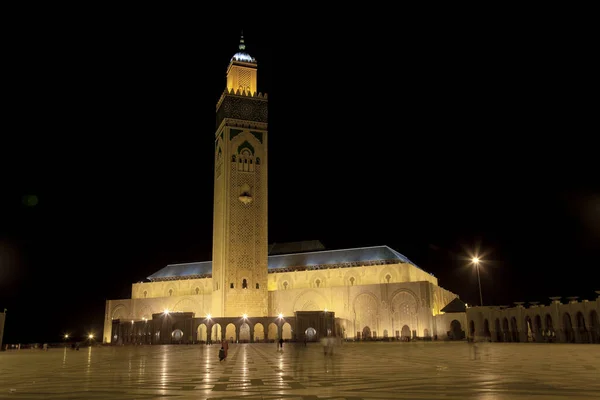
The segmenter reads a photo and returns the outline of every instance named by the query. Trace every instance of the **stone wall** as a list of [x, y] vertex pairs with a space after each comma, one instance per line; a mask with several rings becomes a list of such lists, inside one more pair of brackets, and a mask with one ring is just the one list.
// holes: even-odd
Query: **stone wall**
[[268, 282], [269, 291], [310, 288], [334, 287], [339, 286], [355, 286], [388, 283], [413, 282], [429, 282], [437, 286], [439, 281], [432, 275], [418, 268], [411, 264], [403, 263], [396, 264], [378, 265], [341, 268], [335, 268], [311, 270], [269, 273]]
[[269, 306], [272, 315], [292, 315], [297, 311], [316, 311], [325, 310], [334, 311], [337, 318], [344, 321], [342, 327], [346, 338], [355, 338], [367, 336], [374, 337], [393, 337], [398, 336], [421, 337], [433, 337], [435, 327], [433, 310], [441, 308], [446, 305], [433, 304], [433, 294], [437, 294], [437, 299], [447, 299], [450, 292], [426, 282], [383, 283], [328, 287], [326, 271], [319, 271], [325, 281], [325, 287], [291, 288], [269, 292]]
[[462, 312], [460, 313], [448, 313], [435, 315], [434, 319], [436, 328], [435, 327], [435, 334], [438, 340], [460, 340], [466, 338], [467, 324], [467, 317], [466, 313]]
[[550, 305], [540, 305], [533, 303], [526, 307], [521, 302], [515, 303], [515, 307], [492, 306], [486, 307], [472, 307], [467, 309], [468, 329], [468, 337], [472, 340], [481, 340], [497, 342], [551, 342], [574, 343], [600, 343], [600, 296], [594, 301], [579, 301], [575, 298], [571, 298], [566, 302], [561, 302], [559, 297], [552, 297]]
[[[103, 340], [104, 343], [111, 343], [111, 338], [112, 320], [142, 321], [152, 319], [153, 314], [160, 313], [166, 310], [180, 312], [191, 312], [198, 317], [203, 317], [211, 313], [211, 303], [212, 297], [210, 293], [196, 295], [174, 296], [147, 298], [143, 298], [112, 300], [108, 300], [106, 305]], [[168, 283], [179, 282], [185, 282], [183, 281], [174, 281]]]
[[197, 296], [206, 294], [211, 295], [212, 293], [212, 278], [204, 278], [202, 279], [195, 279], [173, 280], [153, 282], [146, 282], [134, 283], [132, 286], [132, 299], [156, 298], [178, 296]]

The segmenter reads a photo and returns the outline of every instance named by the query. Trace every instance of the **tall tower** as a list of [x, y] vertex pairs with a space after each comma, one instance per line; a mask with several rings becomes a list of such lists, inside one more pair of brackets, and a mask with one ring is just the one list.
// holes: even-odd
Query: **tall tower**
[[267, 272], [268, 252], [267, 223], [267, 96], [257, 91], [257, 61], [246, 52], [243, 34], [239, 46], [239, 52], [232, 57], [226, 72], [226, 88], [216, 106], [214, 205], [212, 276], [213, 285], [212, 310], [213, 316], [231, 317], [245, 314], [256, 317], [267, 316], [268, 310]]

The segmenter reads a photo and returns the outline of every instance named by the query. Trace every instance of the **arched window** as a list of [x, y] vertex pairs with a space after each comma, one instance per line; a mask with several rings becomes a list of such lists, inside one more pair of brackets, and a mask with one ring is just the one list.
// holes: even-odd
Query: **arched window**
[[353, 277], [352, 276], [349, 280], [351, 285], [354, 285], [355, 281], [355, 278]]
[[317, 279], [315, 282], [317, 288], [319, 288], [321, 283], [320, 279]]
[[289, 285], [287, 281], [284, 281], [283, 284], [284, 290], [287, 290], [288, 289], [288, 285]]
[[388, 284], [389, 282], [390, 284], [391, 276], [391, 275], [387, 274], [385, 278]]
[[143, 293], [143, 297], [146, 298], [147, 298], [147, 291], [144, 291]]
[[234, 283], [230, 283], [230, 288], [233, 289], [234, 287]]
[[196, 286], [195, 291], [196, 295], [198, 295], [200, 291], [201, 290], [197, 287]]
[[259, 289], [259, 283], [256, 283], [256, 289]]
[[243, 279], [242, 283], [242, 287], [243, 289], [247, 289], [247, 280], [245, 279]]
[[173, 291], [173, 289], [169, 289], [169, 293], [168, 291], [170, 297], [171, 295], [172, 297]]

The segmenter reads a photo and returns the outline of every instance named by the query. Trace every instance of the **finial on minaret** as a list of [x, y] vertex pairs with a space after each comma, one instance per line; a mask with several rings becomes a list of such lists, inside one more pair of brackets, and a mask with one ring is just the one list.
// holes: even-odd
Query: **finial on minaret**
[[239, 49], [243, 51], [244, 49], [245, 51], [245, 45], [244, 41], [243, 30], [241, 32], [241, 36], [240, 40]]

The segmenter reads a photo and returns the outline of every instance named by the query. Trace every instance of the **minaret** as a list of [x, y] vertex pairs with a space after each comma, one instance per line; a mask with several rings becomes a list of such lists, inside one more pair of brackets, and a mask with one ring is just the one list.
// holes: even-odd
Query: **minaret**
[[232, 58], [226, 72], [226, 87], [217, 104], [216, 110], [214, 208], [212, 275], [213, 287], [211, 310], [214, 317], [229, 317], [247, 315], [252, 317], [267, 316], [268, 311], [267, 270], [268, 251], [267, 222], [267, 96], [257, 92], [257, 61], [245, 51], [245, 43], [242, 35], [237, 53]]

